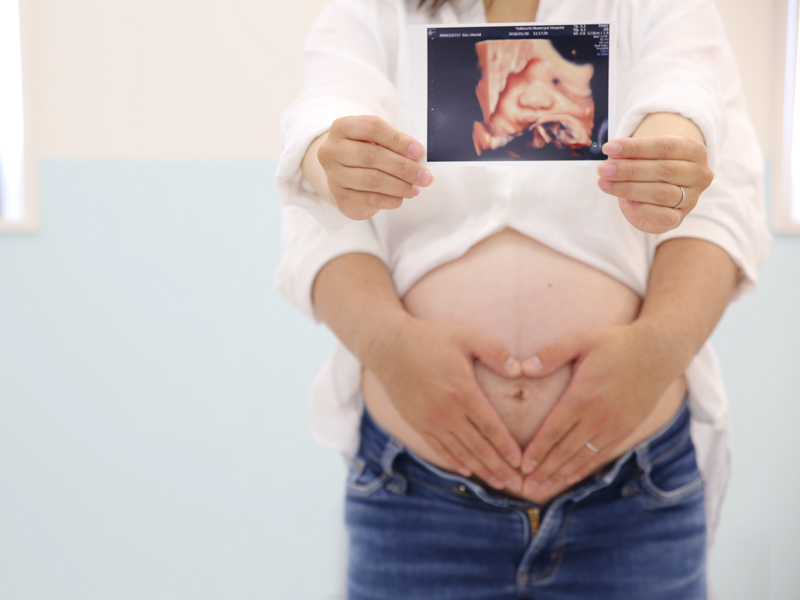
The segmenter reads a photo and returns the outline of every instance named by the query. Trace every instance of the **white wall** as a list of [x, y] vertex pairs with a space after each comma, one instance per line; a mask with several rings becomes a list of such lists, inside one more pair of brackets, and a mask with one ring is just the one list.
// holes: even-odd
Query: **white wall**
[[20, 0], [23, 24], [23, 47], [26, 64], [26, 106], [30, 108], [26, 125], [34, 133], [40, 156], [66, 158], [176, 158], [261, 159], [278, 157], [280, 144], [278, 116], [299, 92], [302, 79], [300, 52], [308, 28], [325, 0], [215, 0], [201, 2], [189, 0]]
[[757, 2], [750, 0], [715, 0], [721, 13], [728, 37], [736, 57], [748, 105], [748, 110], [765, 154], [770, 158], [777, 159], [781, 142], [780, 135], [783, 101], [782, 88], [784, 59], [786, 0], [764, 0]]
[[[280, 146], [278, 116], [299, 92], [302, 81], [300, 51], [309, 26], [324, 4], [324, 0], [222, 0], [199, 2], [188, 0], [21, 0], [27, 72], [26, 91], [30, 114], [29, 125], [38, 133], [41, 156], [65, 158], [277, 158]], [[783, 30], [786, 0], [717, 0], [738, 61], [753, 121], [766, 154], [776, 158], [779, 145]]]

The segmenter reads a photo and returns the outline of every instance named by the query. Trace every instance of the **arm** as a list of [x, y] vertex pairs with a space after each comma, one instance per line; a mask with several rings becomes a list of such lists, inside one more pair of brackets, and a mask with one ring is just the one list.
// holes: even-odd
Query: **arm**
[[352, 116], [372, 117], [389, 122], [396, 113], [398, 100], [396, 82], [388, 73], [385, 57], [386, 41], [394, 34], [392, 21], [381, 18], [380, 3], [373, 0], [332, 0], [326, 4], [310, 31], [303, 51], [304, 87], [301, 95], [281, 116], [283, 146], [276, 175], [276, 186], [284, 206], [304, 208], [329, 231], [338, 231], [351, 221], [329, 202], [322, 201], [320, 197], [329, 199], [329, 194], [311, 187], [301, 168], [310, 145], [328, 131], [337, 120]]
[[[546, 482], [572, 484], [586, 476], [610, 458], [613, 451], [648, 415], [669, 384], [681, 375], [717, 324], [730, 300], [738, 282], [738, 268], [727, 253], [712, 243], [690, 238], [668, 240], [658, 247], [650, 275], [648, 291], [639, 317], [631, 325], [578, 331], [546, 347], [522, 365], [526, 374], [532, 376], [546, 376], [572, 360], [577, 360], [571, 383], [524, 454], [523, 471], [531, 474], [526, 480], [526, 492], [531, 493]], [[588, 440], [601, 450], [593, 455], [583, 450]]]
[[473, 472], [497, 488], [521, 489], [521, 477], [513, 470], [521, 463], [521, 451], [475, 381], [473, 361], [479, 360], [503, 377], [518, 377], [522, 371], [520, 365], [500, 343], [469, 328], [454, 324], [419, 320], [408, 315], [398, 298], [390, 275], [384, 263], [374, 256], [363, 254], [347, 254], [327, 263], [319, 273], [313, 287], [313, 301], [317, 314], [368, 370], [374, 372], [399, 412], [448, 463], [448, 468], [468, 476]]
[[[642, 309], [636, 321], [626, 326], [579, 331], [542, 349], [522, 365], [526, 376], [545, 376], [570, 361], [576, 361], [570, 385], [522, 456], [528, 494], [546, 482], [571, 484], [583, 478], [608, 459], [614, 448], [642, 423], [671, 382], [680, 376], [713, 330], [732, 297], [739, 280], [739, 267], [721, 247], [701, 239], [673, 238], [657, 247]], [[619, 205], [628, 220], [647, 213], [652, 219], [676, 217], [679, 224], [687, 215], [668, 206], [637, 202], [657, 198], [678, 184], [664, 182], [670, 177], [653, 177], [664, 172], [690, 188], [692, 182], [702, 191], [711, 184], [700, 130], [689, 120], [679, 115], [660, 113], [647, 116], [630, 139], [618, 141], [621, 148], [618, 157], [606, 162], [618, 168], [610, 194], [636, 197], [636, 202], [620, 198]], [[674, 152], [699, 155], [700, 161], [676, 160], [662, 156], [675, 156]], [[582, 451], [587, 440], [602, 450], [593, 457]]]

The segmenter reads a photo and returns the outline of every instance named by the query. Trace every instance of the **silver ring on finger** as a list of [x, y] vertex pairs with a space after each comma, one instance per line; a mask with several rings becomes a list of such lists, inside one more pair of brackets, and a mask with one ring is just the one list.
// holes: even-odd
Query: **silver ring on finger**
[[585, 444], [588, 449], [595, 453], [599, 453], [600, 451], [600, 449], [590, 442], [588, 442]]
[[679, 188], [682, 194], [681, 199], [676, 205], [671, 208], [673, 209], [678, 209], [681, 207], [685, 200], [686, 195], [683, 187], [678, 185]]

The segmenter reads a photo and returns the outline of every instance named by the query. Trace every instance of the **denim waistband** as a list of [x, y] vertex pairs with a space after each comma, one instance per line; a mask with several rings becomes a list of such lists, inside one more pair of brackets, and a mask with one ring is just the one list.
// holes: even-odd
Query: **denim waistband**
[[[516, 506], [523, 508], [537, 506], [533, 503], [512, 497], [457, 474], [446, 471], [432, 464], [406, 448], [404, 444], [386, 432], [373, 418], [365, 408], [360, 426], [361, 438], [359, 454], [380, 464], [386, 480], [392, 485], [405, 487], [405, 476], [442, 488], [468, 491], [481, 500], [500, 507]], [[561, 496], [582, 497], [622, 476], [636, 466], [646, 472], [653, 466], [667, 459], [685, 443], [690, 434], [690, 413], [686, 401], [670, 420], [655, 433], [639, 443], [596, 473], [564, 492]]]

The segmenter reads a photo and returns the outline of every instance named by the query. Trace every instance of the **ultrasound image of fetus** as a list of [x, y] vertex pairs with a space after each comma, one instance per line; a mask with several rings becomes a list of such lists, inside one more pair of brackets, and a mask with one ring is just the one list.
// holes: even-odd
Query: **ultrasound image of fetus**
[[532, 131], [532, 137], [527, 145], [533, 148], [541, 148], [551, 143], [560, 148], [576, 149], [591, 145], [595, 106], [590, 86], [594, 71], [593, 65], [577, 65], [563, 58], [549, 40], [541, 39], [481, 41], [475, 45], [482, 76], [475, 90], [483, 115], [483, 122], [474, 122], [473, 141], [478, 157], [486, 150], [499, 148], [528, 131]]

